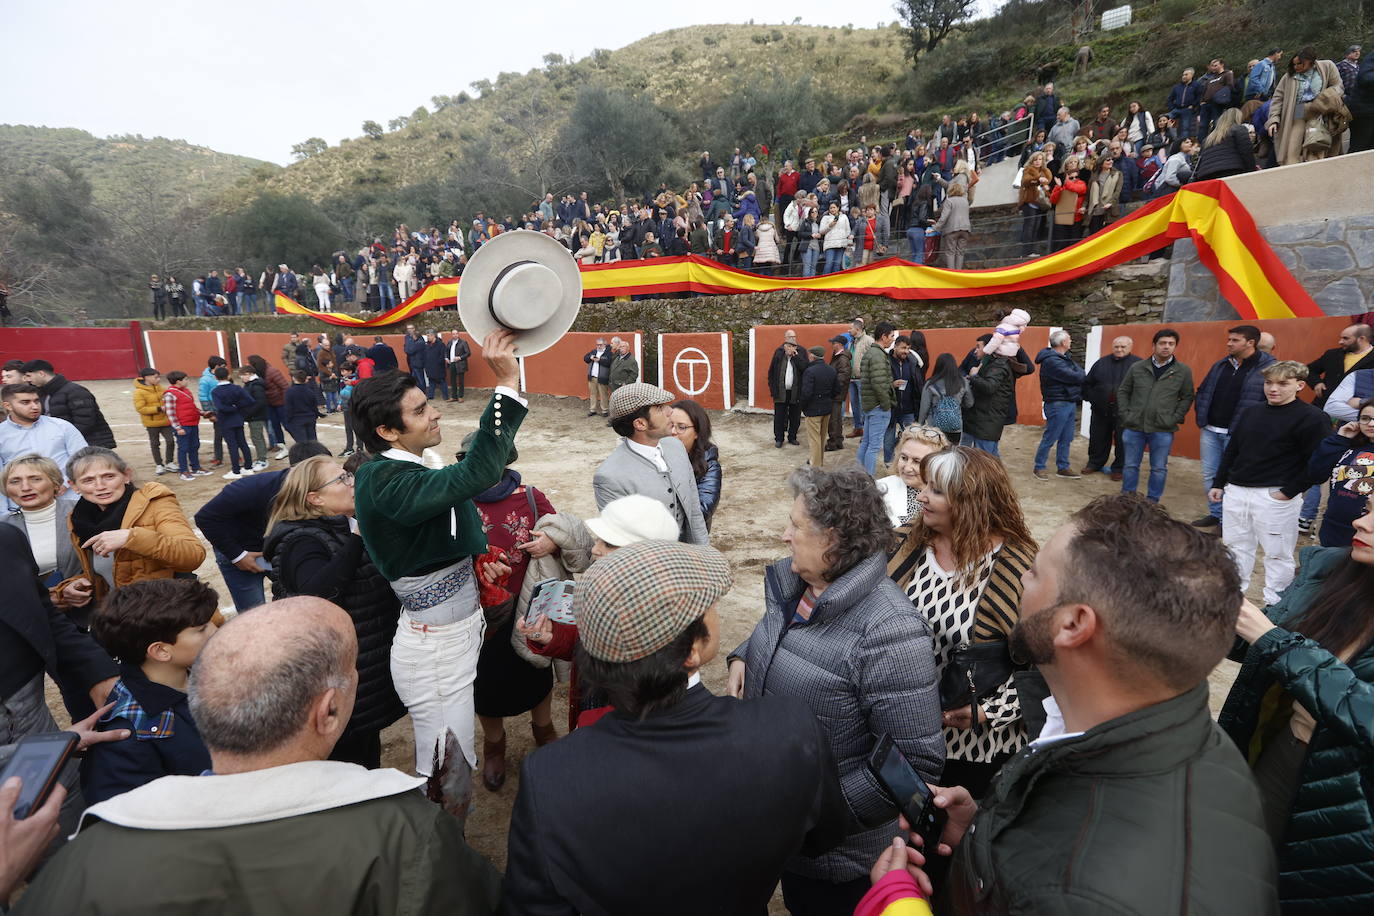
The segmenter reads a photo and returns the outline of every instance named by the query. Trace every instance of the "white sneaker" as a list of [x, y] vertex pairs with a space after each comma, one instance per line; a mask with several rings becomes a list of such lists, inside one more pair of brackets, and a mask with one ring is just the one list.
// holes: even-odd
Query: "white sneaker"
[[276, 452], [271, 455], [272, 459], [278, 460], [286, 458], [288, 454], [288, 449], [283, 445], [279, 445]]
[[180, 474], [180, 479], [184, 481], [192, 481], [196, 479], [194, 474], [188, 472]]
[[179, 465], [172, 463], [168, 463], [161, 466], [167, 472], [179, 472]]
[[236, 480], [241, 478], [242, 474], [231, 470], [221, 475], [223, 479], [230, 480]]
[[240, 471], [240, 476], [250, 476], [255, 473], [254, 469], [250, 467], [245, 467]]
[[164, 475], [168, 470], [164, 467], [160, 465], [155, 466], [155, 475], [158, 476]]
[[212, 472], [203, 469], [199, 469], [192, 472], [193, 476], [197, 477], [210, 476]]
[[268, 462], [264, 460], [256, 460], [252, 466], [253, 470], [261, 470], [268, 467]]

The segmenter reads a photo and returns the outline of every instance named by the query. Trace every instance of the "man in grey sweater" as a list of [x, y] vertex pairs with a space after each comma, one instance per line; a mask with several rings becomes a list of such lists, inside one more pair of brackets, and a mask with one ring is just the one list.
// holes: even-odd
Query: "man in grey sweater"
[[622, 440], [597, 469], [592, 483], [599, 510], [613, 500], [632, 494], [646, 495], [663, 503], [678, 522], [682, 542], [708, 545], [708, 534], [691, 463], [681, 442], [669, 432], [669, 403], [675, 399], [668, 391], [651, 384], [634, 382], [615, 389], [610, 400], [610, 424]]

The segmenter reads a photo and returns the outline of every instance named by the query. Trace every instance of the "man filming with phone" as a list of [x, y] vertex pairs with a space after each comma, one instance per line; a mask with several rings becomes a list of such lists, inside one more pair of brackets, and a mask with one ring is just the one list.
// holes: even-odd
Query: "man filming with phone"
[[[0, 764], [4, 764], [4, 773], [0, 777], [0, 910], [8, 905], [10, 894], [37, 866], [45, 853], [60, 834], [59, 815], [67, 797], [67, 789], [51, 773], [47, 782], [51, 789], [42, 798], [37, 794], [44, 783], [34, 766], [10, 767], [20, 749], [19, 743], [0, 747]], [[84, 751], [93, 744], [123, 740], [131, 735], [127, 729], [98, 730], [97, 722], [114, 707], [108, 703], [82, 721], [74, 723], [62, 732], [31, 736], [35, 738], [54, 738], [67, 733], [67, 742], [45, 741], [40, 743], [67, 751], [60, 755], [50, 755], [47, 760], [59, 767], [65, 767], [70, 753]], [[21, 769], [27, 776], [11, 775], [11, 769]], [[22, 806], [22, 817], [15, 814], [16, 806]], [[37, 757], [32, 763], [42, 765], [44, 761]]]
[[[1037, 665], [1053, 693], [1045, 703], [1048, 720], [1039, 737], [1005, 764], [982, 799], [975, 802], [963, 787], [935, 787], [935, 804], [949, 816], [936, 854], [955, 856], [948, 893], [955, 914], [1131, 912], [1150, 899], [1169, 912], [1277, 914], [1275, 853], [1264, 827], [1259, 794], [1244, 757], [1210, 717], [1207, 676], [1232, 646], [1241, 599], [1238, 578], [1225, 546], [1132, 494], [1099, 497], [1079, 511], [1045, 543], [1024, 578], [1021, 613], [1010, 640], [1013, 657]], [[858, 914], [879, 913], [898, 887], [908, 897], [929, 897], [931, 885], [920, 867], [927, 854], [896, 839], [872, 870], [875, 885]]]

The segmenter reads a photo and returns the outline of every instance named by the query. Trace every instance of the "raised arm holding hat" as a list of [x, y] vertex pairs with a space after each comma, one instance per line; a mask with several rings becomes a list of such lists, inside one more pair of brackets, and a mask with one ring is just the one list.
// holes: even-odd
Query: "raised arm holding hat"
[[[423, 465], [422, 451], [440, 443], [439, 414], [411, 375], [393, 371], [360, 382], [350, 400], [355, 427], [365, 447], [378, 456], [360, 467], [355, 478], [356, 515], [364, 541], [379, 570], [389, 579], [403, 607], [391, 653], [397, 693], [408, 708], [416, 734], [416, 771], [429, 776], [435, 747], [449, 728], [455, 733], [469, 765], [475, 765], [473, 683], [484, 623], [476, 586], [473, 558], [487, 551], [487, 541], [472, 498], [500, 480], [517, 431], [527, 412], [527, 403], [518, 393], [518, 365], [514, 355], [515, 334], [507, 330], [490, 331], [483, 343], [483, 355], [499, 382], [462, 461], [434, 471]], [[438, 669], [431, 660], [446, 651], [453, 664]]]

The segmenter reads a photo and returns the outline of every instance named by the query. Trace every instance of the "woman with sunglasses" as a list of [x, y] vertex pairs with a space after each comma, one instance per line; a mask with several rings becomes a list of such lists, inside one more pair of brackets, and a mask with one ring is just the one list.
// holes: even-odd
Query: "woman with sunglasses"
[[1309, 462], [1308, 472], [1312, 481], [1329, 480], [1329, 494], [1327, 507], [1319, 533], [1319, 543], [1324, 547], [1349, 547], [1352, 541], [1354, 520], [1365, 513], [1367, 496], [1374, 494], [1374, 397], [1361, 401], [1355, 421], [1346, 423], [1325, 438], [1314, 452]]
[[[353, 622], [358, 642], [357, 662], [358, 684], [353, 714], [330, 758], [373, 768], [380, 767], [380, 732], [406, 713], [393, 685], [390, 668], [391, 646], [401, 607], [387, 579], [378, 571], [359, 534], [355, 518], [352, 457], [349, 470], [328, 456], [313, 456], [292, 467], [271, 507], [263, 556], [272, 564], [273, 599], [306, 594], [329, 600], [346, 610]], [[361, 462], [363, 453], [353, 456]]]

